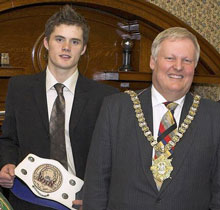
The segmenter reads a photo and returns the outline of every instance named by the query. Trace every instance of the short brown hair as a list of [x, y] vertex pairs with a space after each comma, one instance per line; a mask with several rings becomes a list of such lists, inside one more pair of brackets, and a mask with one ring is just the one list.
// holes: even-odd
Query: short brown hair
[[70, 25], [75, 25], [81, 27], [81, 28], [83, 32], [83, 45], [86, 45], [88, 41], [89, 33], [89, 27], [84, 17], [79, 14], [69, 5], [65, 5], [64, 7], [60, 9], [60, 11], [51, 16], [47, 21], [45, 25], [45, 37], [49, 40], [51, 34], [54, 30], [55, 27], [61, 25], [61, 24]]

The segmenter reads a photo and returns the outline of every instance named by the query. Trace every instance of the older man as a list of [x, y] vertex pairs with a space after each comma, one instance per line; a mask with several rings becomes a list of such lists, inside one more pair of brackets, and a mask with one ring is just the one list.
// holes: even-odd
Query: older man
[[102, 107], [95, 129], [88, 159], [84, 190], [84, 210], [211, 210], [220, 209], [220, 153], [219, 149], [220, 137], [220, 105], [210, 100], [202, 99], [197, 95], [193, 95], [189, 92], [200, 53], [200, 48], [195, 36], [184, 28], [174, 27], [163, 31], [156, 37], [152, 44], [150, 66], [153, 72], [152, 77], [152, 87], [136, 92], [131, 91], [107, 97]]

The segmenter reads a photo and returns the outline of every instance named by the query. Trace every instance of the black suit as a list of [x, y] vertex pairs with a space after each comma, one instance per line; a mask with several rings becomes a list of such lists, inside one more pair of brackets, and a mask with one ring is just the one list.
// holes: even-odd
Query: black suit
[[[10, 163], [15, 165], [25, 157], [28, 153], [32, 153], [44, 158], [50, 158], [50, 153], [49, 124], [48, 115], [46, 93], [46, 75], [45, 71], [35, 75], [23, 76], [14, 77], [10, 79], [6, 104], [6, 113], [4, 122], [2, 128], [3, 133], [0, 139], [0, 167]], [[87, 157], [91, 139], [96, 120], [104, 97], [113, 93], [117, 92], [115, 88], [98, 83], [79, 75], [76, 86], [75, 94], [70, 121], [70, 125], [69, 130], [76, 171], [76, 175], [82, 179], [84, 179], [84, 175]], [[14, 201], [9, 200], [15, 209], [22, 210], [26, 209], [31, 210], [35, 207], [18, 207], [17, 206]], [[35, 208], [43, 210], [43, 207], [37, 207]]]
[[[219, 104], [209, 100], [202, 99], [196, 115], [190, 126], [174, 150], [172, 164], [174, 168], [171, 174], [172, 179], [165, 180], [160, 191], [157, 190], [150, 167], [152, 164], [152, 147], [144, 135], [138, 124], [132, 102], [128, 94], [122, 93], [107, 97], [104, 102], [95, 128], [88, 158], [84, 187], [83, 210], [210, 210], [220, 210], [220, 108]], [[139, 97], [147, 123], [151, 131], [153, 131], [153, 118], [152, 111], [151, 92], [149, 88], [142, 93]], [[193, 100], [192, 94], [187, 93], [181, 115], [180, 124], [185, 119]]]

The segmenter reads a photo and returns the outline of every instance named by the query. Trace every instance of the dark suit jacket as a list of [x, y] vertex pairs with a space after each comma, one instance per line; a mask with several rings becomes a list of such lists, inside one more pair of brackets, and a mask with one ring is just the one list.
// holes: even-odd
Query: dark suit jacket
[[[197, 113], [189, 128], [175, 148], [173, 156], [172, 164], [174, 168], [171, 174], [172, 179], [165, 180], [160, 191], [157, 190], [150, 167], [152, 163], [152, 148], [150, 144], [139, 127], [135, 114], [132, 102], [129, 95], [124, 93], [120, 93], [106, 98], [101, 109], [94, 133], [88, 159], [85, 180], [83, 201], [84, 205], [83, 210], [210, 210], [220, 210], [220, 151], [219, 147], [220, 139], [220, 108], [219, 104], [206, 99], [202, 99]], [[150, 87], [139, 96], [144, 114], [148, 125], [153, 132], [153, 124], [151, 94]], [[181, 115], [180, 124], [185, 119], [193, 100], [192, 94], [187, 93]]]
[[[35, 75], [13, 77], [9, 82], [8, 93], [6, 103], [6, 113], [4, 122], [2, 128], [3, 133], [0, 139], [0, 167], [1, 167], [8, 163], [12, 163], [16, 164], [24, 158], [28, 153], [32, 153], [44, 158], [49, 158], [50, 154], [49, 123], [46, 96], [46, 84], [45, 80], [46, 76], [45, 71]], [[84, 175], [87, 157], [88, 152], [93, 131], [98, 114], [104, 97], [113, 93], [118, 92], [115, 88], [98, 83], [79, 75], [77, 83], [70, 121], [69, 129], [72, 148], [76, 170], [76, 175], [84, 180]], [[31, 208], [27, 210], [32, 210]]]

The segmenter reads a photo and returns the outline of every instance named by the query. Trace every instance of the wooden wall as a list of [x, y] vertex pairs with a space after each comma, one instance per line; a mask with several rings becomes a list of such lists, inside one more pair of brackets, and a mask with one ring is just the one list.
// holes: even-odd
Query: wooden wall
[[[148, 86], [151, 82], [151, 71], [149, 67], [150, 48], [152, 41], [157, 34], [159, 32], [166, 28], [174, 26], [181, 26], [187, 28], [197, 35], [201, 48], [201, 58], [198, 66], [196, 70], [195, 83], [220, 83], [220, 56], [212, 46], [196, 32], [179, 20], [173, 16], [153, 5], [143, 0], [107, 0], [103, 1], [97, 0], [77, 0], [73, 1], [57, 0], [24, 0], [8, 1], [0, 1], [0, 28], [1, 32], [0, 39], [0, 53], [9, 53], [10, 61], [10, 66], [0, 66], [0, 110], [4, 110], [8, 81], [11, 76], [25, 74], [32, 74], [44, 70], [46, 63], [46, 52], [43, 46], [43, 39], [44, 25], [47, 19], [63, 5], [70, 2], [78, 12], [85, 16], [91, 26], [91, 30], [89, 42], [86, 54], [82, 57], [79, 67], [80, 72], [87, 77], [115, 86], [123, 90], [128, 88], [135, 89], [140, 89]], [[124, 39], [129, 37], [132, 39], [134, 45], [132, 50], [131, 61], [133, 71], [129, 72], [118, 71], [122, 65], [122, 53], [123, 49], [121, 44]]]

